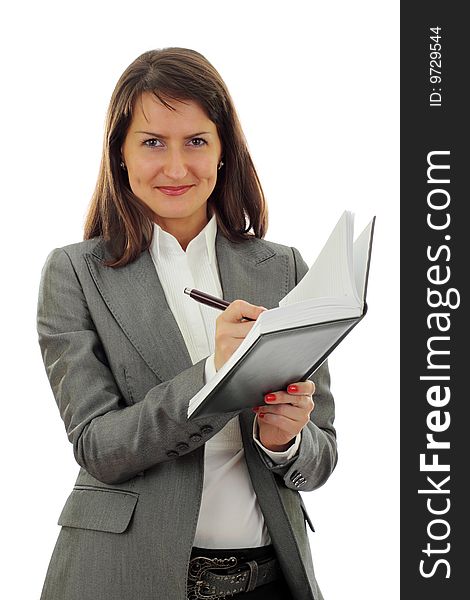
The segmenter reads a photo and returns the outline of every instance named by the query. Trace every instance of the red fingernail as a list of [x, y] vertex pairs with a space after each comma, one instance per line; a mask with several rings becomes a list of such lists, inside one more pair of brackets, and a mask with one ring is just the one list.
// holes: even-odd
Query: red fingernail
[[259, 418], [263, 419], [265, 416], [265, 414], [263, 413], [259, 413], [258, 415], [258, 419]]
[[287, 391], [290, 393], [294, 393], [298, 391], [298, 386], [293, 384], [291, 384], [290, 386], [289, 384]]
[[276, 395], [274, 394], [267, 394], [264, 399], [266, 403], [267, 402], [272, 402], [276, 400]]
[[254, 407], [251, 409], [255, 412], [257, 412], [259, 409], [259, 407]]

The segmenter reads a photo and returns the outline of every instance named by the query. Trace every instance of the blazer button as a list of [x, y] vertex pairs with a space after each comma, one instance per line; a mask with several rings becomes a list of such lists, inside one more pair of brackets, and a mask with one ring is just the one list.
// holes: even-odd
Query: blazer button
[[173, 450], [169, 450], [171, 451], [167, 451], [166, 454], [169, 458], [171, 458], [179, 456], [178, 452], [177, 452]]
[[213, 427], [209, 425], [203, 425], [200, 429], [201, 433], [204, 435], [210, 434], [213, 430]]
[[179, 452], [183, 452], [189, 449], [189, 445], [188, 444], [184, 442], [181, 442], [176, 445], [176, 450]]
[[192, 434], [190, 437], [190, 441], [197, 443], [201, 441], [202, 440], [202, 436], [199, 434]]

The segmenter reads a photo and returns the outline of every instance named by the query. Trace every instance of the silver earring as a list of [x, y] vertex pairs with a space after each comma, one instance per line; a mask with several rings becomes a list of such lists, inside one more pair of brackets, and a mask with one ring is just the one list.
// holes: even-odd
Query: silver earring
[[221, 160], [218, 165], [218, 170], [220, 170], [224, 164]]
[[120, 163], [120, 167], [124, 170], [126, 170], [126, 166], [124, 162], [122, 160]]

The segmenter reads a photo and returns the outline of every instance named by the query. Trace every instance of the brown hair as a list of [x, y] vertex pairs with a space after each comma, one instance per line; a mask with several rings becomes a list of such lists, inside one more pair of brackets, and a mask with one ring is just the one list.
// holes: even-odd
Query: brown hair
[[133, 261], [150, 246], [153, 233], [152, 211], [131, 191], [127, 173], [121, 166], [121, 148], [130, 125], [136, 101], [145, 92], [152, 92], [168, 109], [173, 110], [167, 99], [196, 101], [204, 110], [216, 126], [222, 146], [222, 158], [224, 165], [218, 172], [216, 185], [208, 201], [208, 211], [215, 213], [218, 227], [224, 236], [235, 242], [253, 237], [264, 238], [268, 223], [268, 213], [264, 194], [249, 152], [234, 105], [226, 86], [219, 74], [203, 55], [191, 49], [173, 47], [145, 52], [129, 65], [118, 81], [111, 98], [107, 114], [103, 149], [99, 175], [86, 218], [84, 230], [84, 240], [102, 236], [108, 244], [114, 259], [107, 262], [107, 266], [120, 267]]

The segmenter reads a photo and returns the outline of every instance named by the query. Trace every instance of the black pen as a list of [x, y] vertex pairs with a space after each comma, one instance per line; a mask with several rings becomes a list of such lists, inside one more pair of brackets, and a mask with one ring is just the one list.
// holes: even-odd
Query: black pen
[[[224, 300], [211, 295], [199, 290], [192, 288], [185, 288], [184, 293], [188, 294], [190, 297], [199, 302], [206, 305], [217, 309], [224, 310], [230, 305], [230, 302]], [[242, 317], [247, 320], [252, 321], [255, 319], [253, 319], [246, 317]]]

